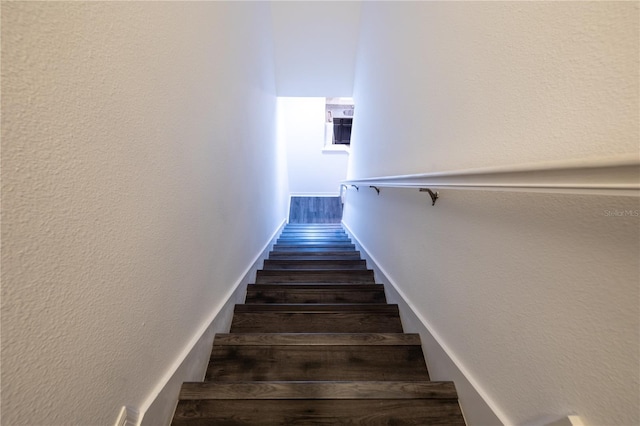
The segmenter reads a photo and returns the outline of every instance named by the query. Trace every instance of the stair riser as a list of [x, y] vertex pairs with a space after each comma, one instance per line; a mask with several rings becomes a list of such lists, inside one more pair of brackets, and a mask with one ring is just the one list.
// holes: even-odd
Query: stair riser
[[256, 346], [277, 345], [328, 346], [333, 345], [337, 346], [374, 345], [390, 345], [397, 346], [406, 345], [421, 346], [420, 335], [413, 333], [333, 333], [249, 333], [245, 334], [217, 333], [214, 340], [214, 345], [245, 345]]
[[321, 283], [341, 282], [352, 283], [374, 283], [373, 270], [331, 271], [279, 271], [261, 270], [257, 272], [256, 281], [257, 284], [264, 283], [308, 282]]
[[288, 290], [250, 290], [247, 292], [246, 303], [351, 303], [386, 303], [385, 295], [383, 290], [352, 290], [348, 291], [334, 290]]
[[326, 271], [342, 271], [349, 270], [360, 271], [367, 270], [366, 264], [360, 263], [355, 264], [341, 264], [337, 265], [325, 264], [327, 265], [320, 264], [312, 265], [314, 264], [286, 265], [272, 265], [266, 266], [262, 269], [269, 271], [279, 271], [283, 272], [292, 271], [317, 271], [321, 270]]
[[273, 245], [273, 249], [276, 250], [282, 249], [287, 250], [295, 249], [296, 250], [302, 250], [314, 248], [327, 250], [332, 248], [338, 250], [350, 250], [355, 251], [356, 247], [355, 245], [347, 243], [323, 243], [313, 242], [315, 243], [301, 244], [288, 244], [277, 243]]
[[297, 246], [306, 248], [307, 247], [321, 247], [330, 246], [345, 247], [349, 247], [355, 250], [353, 243], [349, 240], [289, 240], [277, 240], [275, 244], [279, 246]]
[[281, 239], [297, 241], [298, 240], [311, 240], [315, 239], [324, 240], [350, 241], [349, 235], [342, 235], [338, 234], [334, 235], [328, 234], [308, 234], [304, 235], [298, 234], [282, 234], [277, 238]]
[[338, 313], [297, 313], [259, 312], [253, 313], [248, 312], [244, 313], [235, 313], [233, 318], [230, 333], [370, 333], [399, 333], [403, 331], [399, 315], [390, 313], [379, 314], [342, 312]]
[[320, 269], [327, 270], [367, 270], [366, 262], [362, 260], [323, 260], [301, 261], [273, 260], [264, 260], [263, 270], [296, 270], [303, 269], [316, 270]]
[[328, 228], [324, 229], [318, 228], [286, 228], [280, 233], [283, 234], [331, 234], [344, 235], [348, 235], [344, 229], [340, 228]]
[[300, 260], [304, 261], [315, 260], [339, 260], [337, 261], [346, 260], [359, 260], [359, 256], [346, 253], [342, 255], [333, 253], [328, 255], [324, 255], [320, 253], [301, 253], [297, 252], [295, 253], [278, 253], [275, 257], [273, 252], [270, 259], [277, 260], [288, 260], [295, 261]]
[[[357, 304], [323, 304], [325, 305], [289, 304], [257, 305], [249, 304], [236, 304], [234, 312], [238, 313], [272, 312], [285, 313], [351, 313], [392, 314], [399, 315], [399, 309], [397, 304], [379, 304], [375, 305]], [[295, 287], [305, 286], [303, 284], [294, 284]], [[256, 284], [256, 288], [263, 286]], [[339, 283], [336, 287], [342, 287]], [[370, 285], [364, 288], [371, 287]]]
[[348, 237], [347, 233], [343, 231], [285, 231], [280, 234], [280, 237], [311, 237], [315, 236], [322, 237]]
[[315, 246], [311, 247], [305, 246], [297, 246], [285, 245], [285, 246], [277, 244], [273, 246], [272, 253], [278, 253], [282, 254], [291, 253], [308, 253], [312, 254], [327, 253], [343, 252], [346, 254], [353, 254], [355, 250], [355, 246]]
[[275, 242], [274, 247], [282, 246], [280, 247], [290, 247], [311, 248], [318, 247], [316, 248], [338, 247], [344, 249], [346, 248], [355, 250], [355, 245], [349, 241], [333, 242], [327, 241], [329, 242], [295, 242], [297, 243], [289, 242], [283, 243]]
[[249, 425], [283, 425], [287, 424], [306, 425], [358, 425], [377, 426], [402, 425], [461, 426], [465, 424], [457, 401], [425, 400], [285, 400], [281, 401], [207, 400], [198, 400], [194, 401], [181, 401], [176, 410], [173, 426]]
[[346, 238], [342, 239], [332, 238], [280, 238], [276, 240], [276, 244], [293, 245], [303, 245], [326, 244], [352, 244], [351, 240]]
[[214, 346], [206, 375], [206, 381], [234, 381], [273, 380], [280, 381], [333, 380], [429, 380], [421, 346], [360, 346], [315, 346], [310, 348], [302, 346]]
[[284, 230], [285, 229], [344, 229], [340, 223], [310, 223], [306, 224], [300, 223], [290, 223], [285, 226]]
[[299, 242], [312, 241], [317, 241], [324, 242], [329, 241], [329, 242], [333, 241], [339, 243], [352, 243], [351, 239], [345, 236], [344, 237], [322, 236], [299, 236], [295, 237], [281, 236], [276, 240], [281, 241], [285, 241], [295, 243]]
[[316, 399], [328, 400], [353, 399], [427, 399], [456, 400], [457, 396], [453, 382], [423, 381], [409, 380], [411, 381], [360, 381], [356, 383], [341, 381], [314, 381], [294, 382], [272, 381], [238, 382], [188, 382], [183, 385], [180, 394], [180, 399], [191, 400], [199, 400], [215, 398], [231, 400], [243, 399], [250, 400], [273, 400]]
[[325, 232], [324, 233], [318, 232], [284, 232], [280, 234], [279, 238], [297, 239], [298, 238], [302, 239], [317, 238], [330, 238], [343, 239], [347, 239], [350, 237], [345, 233], [335, 232], [331, 233]]
[[342, 229], [335, 228], [333, 229], [286, 229], [282, 231], [280, 235], [307, 235], [311, 234], [324, 235], [349, 235]]
[[257, 279], [255, 284], [278, 284], [297, 283], [302, 284], [304, 283], [315, 284], [375, 284], [373, 277], [361, 276], [323, 276], [319, 274], [311, 276], [273, 276], [261, 277]]

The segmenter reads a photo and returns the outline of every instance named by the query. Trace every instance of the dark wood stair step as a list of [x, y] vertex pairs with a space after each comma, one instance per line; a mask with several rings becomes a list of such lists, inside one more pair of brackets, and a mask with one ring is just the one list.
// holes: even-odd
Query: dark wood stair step
[[332, 235], [320, 235], [315, 234], [306, 236], [298, 235], [281, 235], [276, 239], [279, 241], [290, 241], [294, 242], [303, 241], [318, 241], [322, 242], [326, 241], [347, 242], [352, 242], [348, 236], [344, 235], [330, 236]]
[[349, 236], [343, 229], [329, 229], [325, 230], [303, 229], [286, 229], [281, 232], [280, 236], [289, 235], [332, 235]]
[[245, 399], [258, 400], [265, 399], [269, 400], [292, 399], [323, 399], [327, 400], [346, 399], [443, 399], [458, 400], [457, 393], [453, 382], [425, 381], [259, 381], [257, 382], [187, 382], [183, 384], [179, 396], [181, 400], [215, 399]]
[[404, 400], [392, 399], [375, 400], [369, 399], [353, 400], [225, 400], [209, 399], [211, 400], [187, 400], [178, 402], [172, 426], [245, 425], [324, 425], [403, 426], [413, 425], [432, 426], [465, 426], [464, 420], [458, 402], [454, 400], [420, 399], [416, 400], [408, 399]]
[[[230, 330], [231, 333], [402, 333], [403, 329], [397, 307], [393, 305], [380, 305], [372, 304], [345, 304], [325, 305], [321, 304], [291, 305], [258, 304], [248, 305], [236, 305]], [[392, 307], [383, 309], [379, 307]]]
[[333, 244], [352, 244], [351, 240], [347, 238], [279, 238], [276, 240], [276, 244], [289, 245], [301, 245], [305, 246], [310, 245]]
[[317, 254], [328, 253], [332, 254], [339, 253], [350, 254], [357, 253], [354, 246], [347, 246], [311, 247], [290, 245], [284, 246], [275, 244], [273, 247], [270, 256], [272, 256], [275, 254], [281, 254], [285, 255], [288, 253], [304, 253]]
[[249, 284], [247, 290], [246, 303], [368, 303], [385, 303], [386, 299], [383, 285], [377, 284], [284, 284]]
[[316, 228], [287, 228], [283, 229], [280, 235], [291, 234], [300, 234], [304, 235], [308, 234], [333, 235], [349, 235], [344, 229], [340, 228], [314, 229]]
[[420, 334], [408, 333], [248, 333], [242, 334], [229, 333], [225, 334], [216, 334], [213, 345], [247, 345], [251, 346], [256, 345], [260, 346], [269, 345], [296, 345], [313, 346], [317, 345], [328, 346], [332, 345], [341, 346], [366, 345], [421, 345]]
[[398, 304], [386, 304], [388, 303], [374, 304], [346, 303], [344, 304], [290, 304], [284, 303], [282, 304], [235, 304], [235, 313], [275, 312], [282, 313], [339, 313], [343, 312], [386, 313], [399, 314]]
[[328, 239], [345, 240], [349, 240], [349, 236], [345, 233], [321, 233], [317, 232], [311, 233], [312, 232], [302, 233], [289, 233], [285, 232], [285, 233], [280, 234], [279, 238], [282, 239], [303, 240], [312, 239]]
[[256, 277], [256, 284], [264, 283], [307, 282], [321, 283], [326, 282], [345, 282], [356, 283], [361, 282], [374, 284], [374, 276], [372, 270], [304, 270], [296, 271], [297, 270], [288, 271], [258, 270]]
[[294, 288], [299, 285], [302, 288], [313, 286], [334, 286], [333, 289], [339, 290], [342, 288], [347, 288], [350, 286], [355, 286], [364, 288], [368, 288], [365, 286], [383, 286], [383, 284], [374, 283], [368, 282], [355, 282], [341, 281], [319, 282], [305, 282], [307, 281], [299, 282], [292, 281], [290, 282], [258, 283], [248, 284], [251, 286], [255, 285], [256, 288], [266, 286], [285, 286], [288, 288]]
[[270, 260], [361, 260], [360, 252], [356, 251], [338, 251], [334, 252], [328, 251], [319, 252], [307, 251], [289, 251], [285, 252], [270, 252], [269, 257]]
[[352, 244], [351, 240], [347, 238], [279, 238], [276, 240], [276, 244], [289, 245], [309, 245], [332, 244]]
[[315, 223], [317, 224], [312, 223], [306, 224], [297, 223], [289, 224], [283, 228], [284, 230], [297, 229], [312, 229], [329, 230], [336, 229], [340, 230], [344, 230], [344, 227], [339, 223]]
[[300, 237], [304, 238], [313, 237], [327, 237], [331, 236], [342, 237], [348, 237], [347, 233], [343, 231], [287, 231], [285, 230], [278, 236], [282, 238], [285, 237], [289, 238], [290, 237]]
[[290, 243], [278, 243], [274, 244], [273, 249], [274, 251], [283, 250], [287, 250], [298, 249], [296, 250], [308, 249], [321, 250], [319, 249], [348, 250], [355, 250], [355, 245], [349, 242], [340, 243], [336, 242], [329, 242], [323, 243], [317, 242], [303, 243], [298, 244]]
[[275, 243], [282, 244], [300, 244], [304, 245], [325, 244], [332, 244], [341, 245], [352, 244], [352, 241], [348, 238], [340, 238], [328, 237], [324, 238], [321, 237], [317, 238], [278, 238]]
[[285, 225], [285, 229], [298, 228], [302, 228], [306, 229], [313, 228], [319, 228], [324, 229], [335, 228], [344, 229], [340, 223], [289, 223]]
[[362, 260], [288, 260], [268, 259], [264, 261], [263, 270], [312, 270], [325, 269], [330, 270], [334, 269], [341, 270], [353, 269], [360, 270], [367, 270], [366, 262]]
[[289, 381], [328, 380], [346, 381], [351, 380], [430, 380], [421, 345], [317, 345], [311, 346], [289, 345], [214, 345], [204, 381], [260, 381], [283, 380]]
[[397, 426], [420, 425], [425, 426], [465, 426], [464, 420], [458, 402], [454, 400], [422, 399], [340, 400], [224, 400], [211, 399], [207, 400], [187, 400], [178, 402], [172, 426], [245, 425], [330, 425]]
[[294, 238], [282, 240], [278, 238], [276, 241], [276, 245], [292, 245], [315, 246], [313, 245], [322, 246], [330, 245], [345, 246], [349, 246], [354, 244], [350, 239], [335, 239], [331, 238], [321, 239], [306, 239], [300, 238], [292, 239]]

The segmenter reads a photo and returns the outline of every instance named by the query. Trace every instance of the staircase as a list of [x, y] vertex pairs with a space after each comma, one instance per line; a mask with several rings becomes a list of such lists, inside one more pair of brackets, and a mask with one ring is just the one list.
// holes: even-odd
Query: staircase
[[230, 333], [216, 335], [204, 382], [184, 383], [173, 420], [173, 426], [214, 425], [341, 425], [464, 425], [453, 382], [430, 382], [418, 334], [404, 334], [397, 305], [387, 304], [383, 286], [375, 283], [372, 271], [368, 269], [340, 224], [289, 224], [281, 234], [262, 270], [257, 271], [256, 283], [248, 286], [246, 304], [236, 305]]

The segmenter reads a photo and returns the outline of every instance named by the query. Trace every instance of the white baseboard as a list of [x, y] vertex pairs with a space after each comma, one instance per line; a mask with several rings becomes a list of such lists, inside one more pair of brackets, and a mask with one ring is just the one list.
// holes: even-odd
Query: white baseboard
[[192, 338], [159, 382], [140, 409], [141, 417], [137, 424], [144, 426], [155, 426], [170, 425], [177, 403], [179, 392], [183, 382], [188, 381], [203, 381], [210, 355], [213, 340], [215, 333], [228, 332], [233, 314], [235, 304], [244, 302], [247, 284], [254, 279], [256, 270], [260, 268], [287, 221], [283, 220], [280, 225], [236, 282], [213, 310], [206, 321], [204, 321], [194, 334]]
[[407, 298], [401, 289], [344, 222], [343, 226], [367, 263], [369, 269], [373, 269], [377, 283], [385, 284], [385, 292], [388, 302], [398, 304], [402, 322], [405, 332], [416, 333], [420, 334], [423, 348], [431, 380], [448, 381], [453, 381], [458, 392], [459, 400], [467, 425], [489, 426], [510, 424], [506, 417], [488, 395], [467, 371], [459, 360], [443, 341], [434, 329]]
[[115, 426], [135, 426], [138, 424], [140, 416], [139, 411], [132, 407], [128, 406], [123, 406], [116, 421]]
[[551, 423], [548, 423], [544, 426], [584, 426], [584, 424], [579, 416], [575, 415], [571, 415], [564, 417], [555, 421]]

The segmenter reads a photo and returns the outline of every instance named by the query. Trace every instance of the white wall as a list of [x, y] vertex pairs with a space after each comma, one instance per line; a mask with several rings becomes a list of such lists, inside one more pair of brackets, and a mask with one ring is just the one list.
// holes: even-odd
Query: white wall
[[337, 196], [340, 192], [340, 182], [346, 178], [348, 157], [347, 151], [334, 151], [324, 150], [325, 144], [325, 98], [284, 98], [280, 97], [278, 101], [278, 112], [282, 139], [287, 148], [288, 173], [290, 193], [294, 196]]
[[279, 96], [291, 96], [348, 97], [352, 95], [360, 6], [360, 1], [347, 2], [315, 1], [294, 2], [288, 1], [271, 1], [274, 35], [276, 78], [277, 92]]
[[248, 268], [286, 216], [286, 170], [280, 169], [275, 137], [276, 100], [269, 4], [257, 3], [201, 2], [2, 2], [2, 423], [9, 425], [113, 424], [122, 404], [143, 408], [163, 377], [180, 361], [181, 353]]
[[[507, 424], [540, 424], [571, 413], [580, 414], [587, 425], [640, 424], [637, 403], [639, 399], [639, 217], [607, 217], [606, 210], [639, 210], [638, 198], [601, 196], [443, 190], [436, 206], [416, 190], [384, 189], [379, 197], [372, 191], [348, 192], [343, 220], [382, 267], [466, 374], [498, 417]], [[477, 2], [371, 3], [363, 4], [354, 94], [356, 105], [349, 176], [355, 178], [627, 154], [638, 154], [638, 3]], [[462, 403], [470, 424], [482, 424], [469, 405]]]
[[355, 88], [356, 116], [376, 125], [355, 122], [353, 152], [366, 151], [366, 155], [356, 155], [352, 157], [353, 174], [382, 175], [446, 170], [638, 152], [637, 106], [638, 102], [637, 55], [637, 12], [635, 3], [586, 4], [582, 2], [512, 2], [508, 5], [473, 2], [410, 4], [406, 2], [385, 2], [375, 5], [363, 4]]

